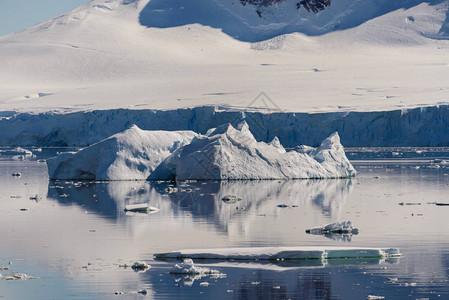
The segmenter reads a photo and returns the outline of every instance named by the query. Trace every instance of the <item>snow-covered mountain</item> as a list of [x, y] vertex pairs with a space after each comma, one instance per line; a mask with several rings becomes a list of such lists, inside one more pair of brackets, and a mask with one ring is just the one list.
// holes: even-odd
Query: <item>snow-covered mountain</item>
[[283, 110], [296, 111], [383, 110], [446, 102], [449, 86], [446, 79], [449, 73], [448, 63], [447, 19], [448, 1], [335, 0], [317, 12], [307, 10], [300, 0], [269, 1], [193, 0], [96, 0], [64, 15], [15, 34], [0, 37], [0, 111], [59, 112], [116, 108], [150, 108], [161, 109], [207, 105], [246, 108], [262, 90]]
[[[24, 127], [24, 116], [16, 117], [17, 113], [67, 113], [83, 111], [121, 109], [152, 109], [163, 110], [212, 105], [219, 110], [246, 110], [311, 113], [315, 112], [388, 111], [447, 104], [449, 96], [449, 32], [448, 1], [388, 0], [336, 0], [330, 1], [306, 0], [95, 0], [78, 9], [20, 32], [0, 37], [0, 118], [17, 118]], [[48, 114], [44, 118], [54, 127], [40, 129], [41, 133], [58, 131], [60, 125]], [[333, 133], [337, 128], [330, 128], [320, 138]], [[64, 123], [75, 129], [80, 124]], [[5, 131], [0, 140], [11, 134]], [[191, 128], [203, 125], [191, 124]], [[198, 123], [202, 117], [195, 116]]]

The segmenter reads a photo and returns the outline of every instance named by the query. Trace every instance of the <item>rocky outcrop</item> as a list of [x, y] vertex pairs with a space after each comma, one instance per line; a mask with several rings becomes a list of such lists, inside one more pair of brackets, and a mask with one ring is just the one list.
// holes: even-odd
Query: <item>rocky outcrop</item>
[[318, 13], [318, 12], [323, 10], [331, 4], [331, 0], [303, 0], [298, 3], [297, 2], [297, 6], [298, 10], [302, 8], [306, 9], [309, 13], [310, 12]]

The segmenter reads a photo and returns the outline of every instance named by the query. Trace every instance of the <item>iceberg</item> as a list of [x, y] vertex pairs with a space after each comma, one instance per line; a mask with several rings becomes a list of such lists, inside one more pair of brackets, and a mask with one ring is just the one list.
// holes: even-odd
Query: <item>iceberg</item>
[[145, 180], [156, 167], [177, 148], [189, 143], [197, 134], [192, 131], [148, 131], [142, 130], [134, 124], [129, 129], [125, 130], [77, 152], [70, 152], [61, 154], [54, 158], [48, 159], [47, 163], [50, 179], [79, 180]]
[[341, 234], [347, 234], [351, 233], [354, 234], [358, 234], [359, 230], [357, 228], [353, 228], [352, 223], [351, 221], [344, 221], [342, 222], [338, 222], [318, 227], [311, 228], [306, 230], [306, 233], [315, 234], [324, 234], [328, 233]]
[[247, 180], [282, 179], [338, 178], [346, 178], [354, 176], [356, 172], [346, 156], [337, 131], [322, 142], [320, 146], [310, 154], [293, 151], [286, 151], [276, 137], [271, 143], [259, 142], [254, 138], [246, 122], [242, 122], [235, 128], [230, 124], [226, 124], [209, 131], [206, 135], [200, 135], [195, 137], [190, 144], [181, 147], [175, 151], [155, 169], [148, 179], [153, 180]]
[[244, 248], [229, 248], [207, 249], [185, 250], [162, 253], [158, 253], [154, 255], [155, 259], [161, 260], [166, 259], [183, 259], [187, 258], [192, 259], [227, 260], [250, 260], [263, 261], [294, 260], [304, 260], [315, 259], [320, 260], [358, 258], [356, 259], [375, 258], [382, 258], [397, 257], [401, 256], [399, 249], [395, 248], [367, 248], [345, 247], [310, 247], [266, 247]]

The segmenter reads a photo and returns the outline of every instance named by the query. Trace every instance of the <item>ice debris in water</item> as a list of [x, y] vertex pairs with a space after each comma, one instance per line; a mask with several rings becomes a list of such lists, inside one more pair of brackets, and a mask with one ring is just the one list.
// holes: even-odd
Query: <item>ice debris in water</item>
[[357, 228], [353, 228], [352, 223], [351, 221], [345, 221], [341, 222], [338, 222], [322, 226], [309, 229], [306, 230], [306, 233], [315, 234], [324, 234], [328, 233], [345, 234], [358, 234], [359, 230]]
[[239, 201], [242, 201], [240, 200], [242, 199], [232, 195], [227, 195], [222, 198], [223, 203], [224, 202], [229, 203], [235, 203]]
[[154, 212], [159, 211], [159, 209], [155, 207], [153, 207], [146, 203], [143, 203], [141, 204], [126, 205], [125, 207], [125, 211], [136, 212]]
[[193, 260], [187, 258], [183, 260], [183, 263], [177, 264], [170, 270], [171, 275], [172, 274], [176, 274], [197, 275], [211, 275], [215, 274], [217, 275], [221, 273], [217, 270], [211, 269], [203, 267], [199, 267], [195, 266]]
[[130, 267], [135, 271], [144, 271], [150, 268], [150, 266], [144, 262], [136, 262]]
[[0, 150], [0, 154], [3, 155], [23, 155], [28, 156], [32, 155], [32, 152], [26, 149], [20, 147], [16, 147], [18, 148], [4, 150]]

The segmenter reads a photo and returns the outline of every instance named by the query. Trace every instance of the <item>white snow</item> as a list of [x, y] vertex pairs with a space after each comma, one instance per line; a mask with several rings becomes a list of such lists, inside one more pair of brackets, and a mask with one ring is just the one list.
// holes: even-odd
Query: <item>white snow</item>
[[346, 157], [337, 132], [333, 134], [322, 142], [321, 146], [311, 155], [300, 153], [294, 151], [286, 152], [277, 139], [271, 143], [257, 142], [251, 133], [246, 122], [242, 122], [237, 129], [229, 124], [218, 127], [207, 135], [194, 138], [190, 144], [180, 148], [172, 154], [149, 176], [149, 180], [167, 180], [175, 178], [179, 180], [230, 180], [285, 179], [320, 178], [341, 178], [350, 177], [356, 174], [355, 170]]
[[355, 258], [372, 258], [397, 257], [401, 255], [398, 248], [368, 248], [346, 247], [258, 247], [252, 248], [228, 248], [206, 249], [185, 250], [162, 253], [155, 254], [155, 259], [162, 259], [173, 258], [180, 259], [184, 258], [197, 259], [238, 260], [279, 260], [308, 259], [322, 259]]
[[[263, 90], [282, 111], [307, 112], [362, 111], [401, 109], [446, 103], [449, 95], [448, 26], [448, 2], [372, 0], [358, 1], [347, 0], [333, 1], [330, 7], [316, 14], [296, 11], [293, 6], [297, 1], [287, 0], [281, 5], [262, 9], [262, 19], [257, 16], [256, 7], [239, 5], [239, 1], [213, 0], [174, 1], [140, 0], [126, 5], [120, 0], [96, 0], [64, 15], [15, 34], [0, 37], [0, 111], [7, 112], [6, 116], [19, 112], [47, 112], [64, 113], [97, 109], [126, 108], [171, 109], [207, 105], [244, 109], [258, 109], [265, 108], [264, 103], [251, 102]], [[274, 39], [252, 43], [244, 41], [250, 37], [258, 41], [270, 36]]]
[[56, 157], [47, 160], [50, 179], [71, 179], [94, 180], [145, 180], [154, 169], [172, 152], [179, 147], [189, 143], [197, 134], [191, 131], [144, 131], [134, 125], [131, 128], [83, 149], [75, 153], [64, 153]]

